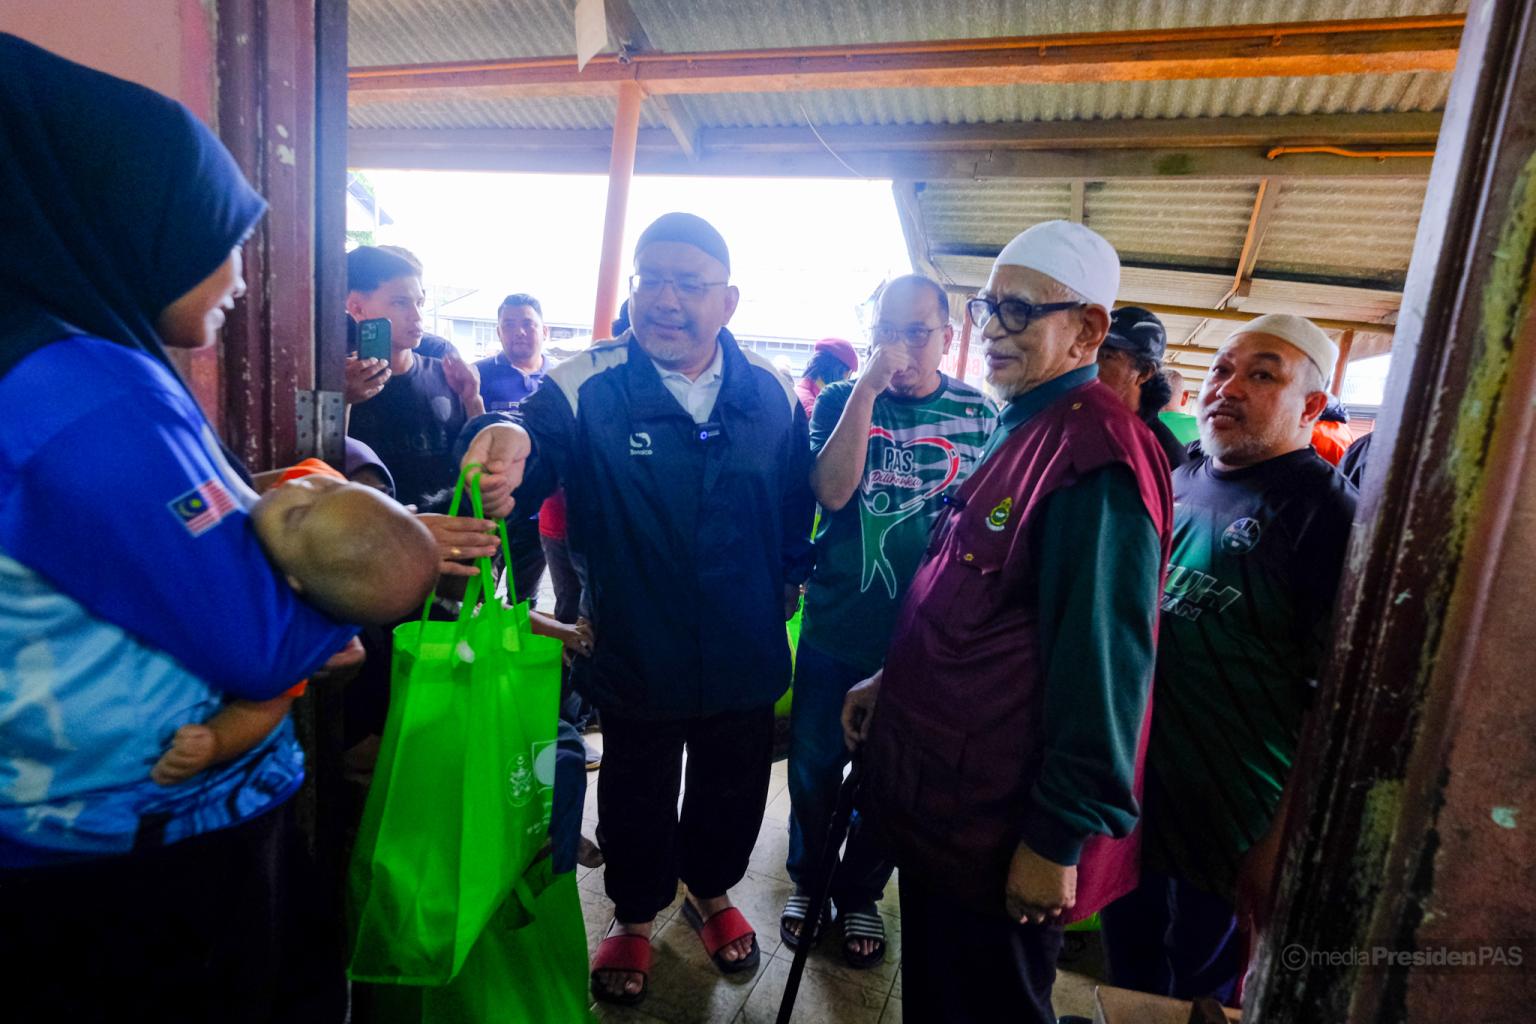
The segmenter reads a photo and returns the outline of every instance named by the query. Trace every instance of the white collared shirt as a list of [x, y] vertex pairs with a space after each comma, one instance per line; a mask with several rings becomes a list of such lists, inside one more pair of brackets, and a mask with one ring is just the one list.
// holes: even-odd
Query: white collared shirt
[[662, 382], [677, 401], [691, 416], [695, 423], [703, 423], [708, 419], [716, 403], [723, 378], [723, 349], [717, 341], [714, 360], [696, 379], [690, 381], [682, 372], [670, 370], [653, 360]]

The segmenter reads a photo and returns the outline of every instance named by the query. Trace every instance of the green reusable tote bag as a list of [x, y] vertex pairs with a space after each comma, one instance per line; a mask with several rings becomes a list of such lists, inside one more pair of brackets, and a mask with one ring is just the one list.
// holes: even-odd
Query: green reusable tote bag
[[488, 923], [458, 977], [445, 987], [421, 989], [421, 1023], [428, 1024], [576, 1024], [589, 1020], [587, 987], [589, 982], [585, 928], [574, 873], [551, 875], [549, 858], [540, 859]]
[[[456, 976], [489, 920], [505, 902], [547, 840], [553, 792], [561, 643], [529, 633], [526, 606], [509, 607], [495, 596], [489, 559], [481, 559], [456, 622], [409, 622], [395, 629], [390, 706], [378, 762], [354, 850], [349, 889], [356, 938], [349, 973], [355, 981], [440, 986]], [[469, 480], [472, 507], [483, 518], [477, 471]], [[460, 477], [449, 514], [457, 514], [467, 479]], [[504, 522], [501, 526], [503, 551], [509, 549]]]

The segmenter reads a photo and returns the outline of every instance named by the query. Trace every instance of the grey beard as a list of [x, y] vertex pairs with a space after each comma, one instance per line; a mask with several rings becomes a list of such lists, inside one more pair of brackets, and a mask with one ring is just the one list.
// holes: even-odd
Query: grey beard
[[989, 377], [984, 379], [983, 386], [985, 393], [1000, 405], [1006, 404], [1014, 399], [1026, 389], [1020, 384], [1016, 383], [1005, 386], [994, 383]]
[[699, 347], [698, 343], [692, 340], [680, 341], [646, 339], [637, 337], [641, 348], [651, 358], [657, 362], [669, 367], [688, 363], [693, 357]]

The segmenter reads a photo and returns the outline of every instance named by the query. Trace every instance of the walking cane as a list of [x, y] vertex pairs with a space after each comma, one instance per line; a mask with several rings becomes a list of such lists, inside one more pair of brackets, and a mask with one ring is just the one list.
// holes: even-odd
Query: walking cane
[[840, 860], [839, 851], [849, 831], [853, 808], [862, 779], [861, 755], [855, 753], [849, 775], [841, 783], [833, 816], [828, 828], [814, 880], [811, 905], [802, 925], [800, 941], [797, 946], [775, 1024], [789, 1024], [800, 983], [815, 933], [813, 929], [819, 925], [830, 893], [832, 881]]

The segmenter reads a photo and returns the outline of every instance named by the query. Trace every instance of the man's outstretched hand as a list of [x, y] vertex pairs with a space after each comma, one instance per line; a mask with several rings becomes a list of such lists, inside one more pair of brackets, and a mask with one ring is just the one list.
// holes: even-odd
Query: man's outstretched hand
[[510, 424], [499, 423], [487, 426], [473, 438], [461, 463], [461, 469], [477, 462], [482, 468], [481, 491], [486, 518], [497, 519], [507, 518], [515, 505], [511, 494], [521, 483], [532, 445], [528, 434], [523, 428]]

